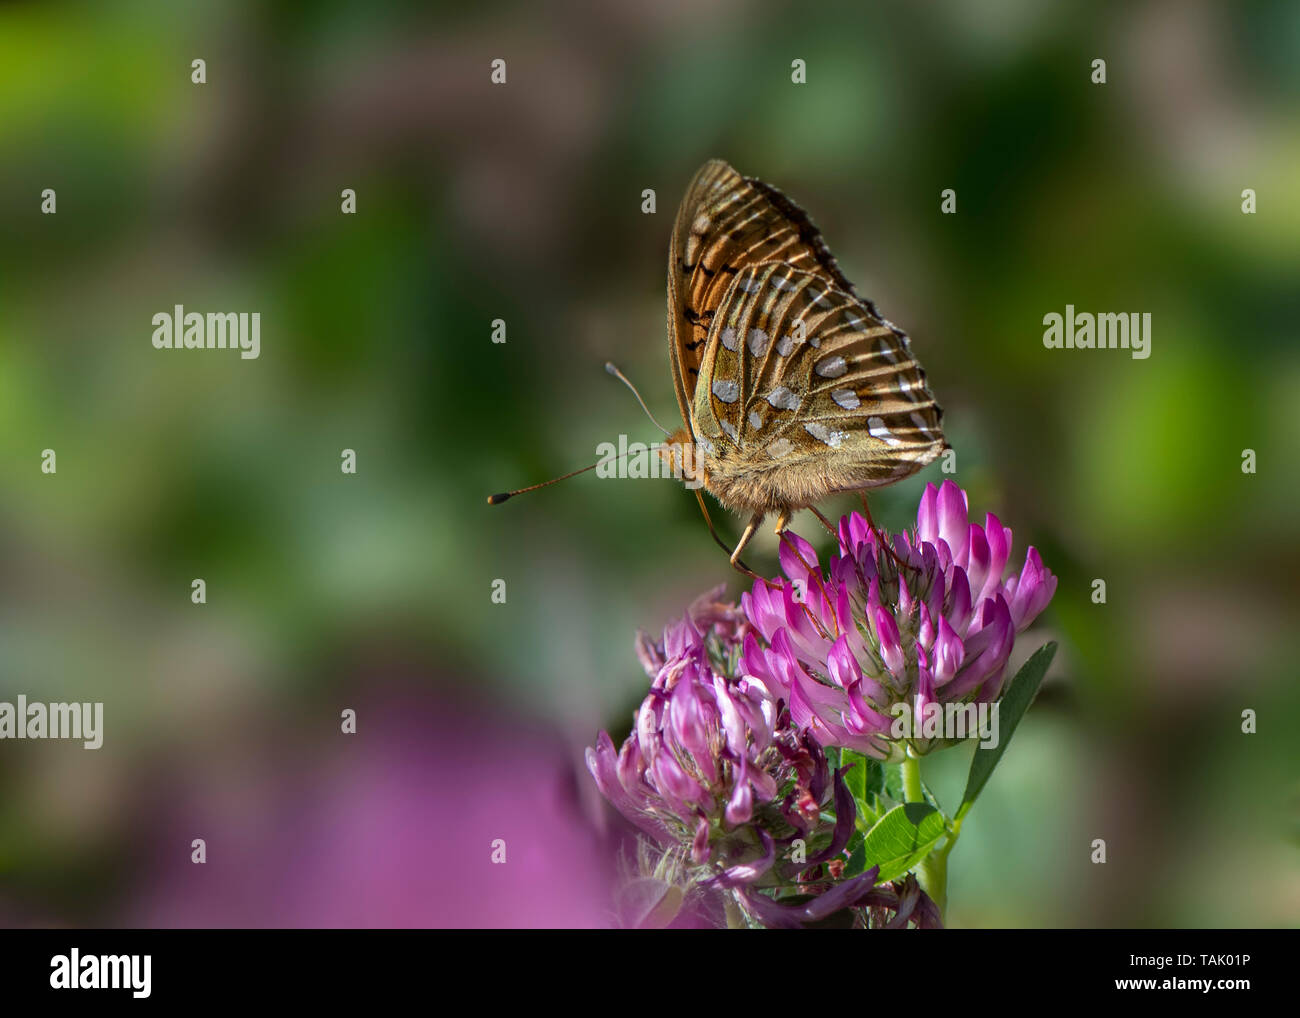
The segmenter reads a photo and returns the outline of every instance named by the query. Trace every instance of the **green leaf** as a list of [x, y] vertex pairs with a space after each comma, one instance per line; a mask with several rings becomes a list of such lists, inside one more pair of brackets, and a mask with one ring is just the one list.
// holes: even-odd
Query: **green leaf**
[[904, 796], [901, 765], [889, 766], [881, 765], [883, 775], [881, 795], [896, 802], [902, 802]]
[[999, 716], [999, 740], [997, 745], [989, 748], [977, 747], [972, 761], [962, 802], [957, 814], [958, 820], [964, 816], [982, 790], [1005, 751], [1017, 726], [1030, 705], [1058, 647], [1055, 642], [1049, 642], [1031, 656], [1013, 679], [1000, 701]]
[[858, 807], [856, 823], [859, 830], [865, 832], [877, 822], [886, 810], [881, 806], [880, 797], [886, 785], [888, 768], [879, 760], [844, 748], [841, 752], [842, 764], [852, 764], [852, 768], [845, 774], [845, 782]]
[[866, 868], [864, 841], [864, 834], [860, 831], [856, 831], [850, 840], [848, 847], [850, 855], [843, 874], [845, 878], [856, 876], [862, 873]]
[[884, 763], [876, 758], [864, 757], [867, 792], [873, 795], [880, 795], [885, 789], [886, 785], [887, 769]]
[[867, 758], [853, 750], [843, 749], [840, 754], [842, 766], [852, 765], [844, 776], [846, 786], [856, 801], [860, 804], [866, 801], [866, 797], [869, 790]]
[[947, 827], [944, 816], [927, 803], [906, 803], [891, 809], [867, 834], [863, 841], [864, 870], [874, 865], [880, 865], [878, 881], [883, 882], [899, 878], [926, 856], [937, 841], [945, 834]]

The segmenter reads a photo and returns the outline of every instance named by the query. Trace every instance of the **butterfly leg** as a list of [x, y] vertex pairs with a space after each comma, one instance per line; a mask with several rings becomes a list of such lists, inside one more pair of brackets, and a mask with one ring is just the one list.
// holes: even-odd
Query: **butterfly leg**
[[867, 522], [879, 545], [887, 551], [900, 569], [907, 568], [907, 564], [900, 558], [890, 543], [886, 542], [884, 536], [877, 527], [872, 517], [865, 492], [859, 491], [861, 501]]
[[[730, 548], [717, 533], [713, 525], [702, 495], [697, 488], [695, 493], [707, 526], [713, 539], [723, 550], [731, 555], [731, 563], [737, 570], [745, 573], [755, 579], [762, 579], [747, 566], [747, 565], [732, 554]], [[738, 548], [735, 554], [738, 554], [740, 549]]]
[[756, 513], [749, 521], [735, 549], [731, 554], [730, 559], [732, 566], [757, 578], [755, 574], [741, 563], [739, 557], [742, 551], [751, 539], [764, 519], [764, 513]]
[[838, 539], [838, 531], [831, 523], [824, 514], [819, 511], [815, 506], [809, 506], [810, 511], [813, 512], [816, 517], [826, 529], [832, 537]]

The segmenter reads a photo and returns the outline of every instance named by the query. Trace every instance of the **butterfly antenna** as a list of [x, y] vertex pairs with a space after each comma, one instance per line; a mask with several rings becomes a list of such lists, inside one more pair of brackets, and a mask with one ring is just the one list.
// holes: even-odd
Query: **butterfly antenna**
[[[603, 459], [595, 463], [552, 479], [522, 488], [489, 496], [487, 502], [491, 505], [498, 505], [515, 496], [554, 484], [595, 468], [607, 461]], [[612, 362], [606, 362], [605, 367], [606, 371], [620, 380], [629, 388], [648, 417], [665, 436], [670, 434], [653, 416], [636, 388]]]
[[665, 436], [669, 436], [670, 432], [664, 428], [649, 410], [637, 389], [613, 362], [606, 362], [605, 367], [606, 371], [624, 383], [633, 394], [647, 416], [652, 422]]
[[489, 505], [498, 505], [519, 494], [530, 492], [559, 482], [596, 468], [607, 461], [603, 459], [598, 462], [549, 480], [511, 491], [490, 495], [487, 500]]

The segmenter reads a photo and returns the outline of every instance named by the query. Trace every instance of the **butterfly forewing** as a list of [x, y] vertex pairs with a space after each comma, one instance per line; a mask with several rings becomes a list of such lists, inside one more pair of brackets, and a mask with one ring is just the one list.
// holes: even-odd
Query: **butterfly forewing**
[[674, 382], [684, 421], [689, 424], [689, 409], [711, 323], [737, 274], [746, 267], [764, 262], [778, 262], [824, 274], [828, 283], [852, 294], [852, 289], [808, 217], [780, 191], [755, 179], [745, 178], [723, 161], [715, 160], [705, 164], [692, 180], [678, 212], [670, 245], [668, 299], [670, 343]]

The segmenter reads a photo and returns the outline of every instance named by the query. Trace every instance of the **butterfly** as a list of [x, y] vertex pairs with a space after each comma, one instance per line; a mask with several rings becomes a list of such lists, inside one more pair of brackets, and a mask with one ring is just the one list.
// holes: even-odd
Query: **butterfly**
[[712, 533], [721, 545], [698, 488], [706, 489], [723, 507], [749, 515], [749, 522], [729, 559], [745, 573], [740, 555], [768, 514], [776, 514], [779, 535], [795, 511], [809, 507], [829, 526], [814, 505], [832, 494], [885, 486], [917, 472], [949, 447], [940, 428], [942, 415], [905, 333], [882, 316], [871, 301], [858, 297], [805, 212], [774, 186], [742, 176], [725, 161], [712, 160], [695, 174], [680, 205], [671, 237], [668, 268], [668, 341], [673, 380], [684, 426], [669, 435], [660, 453], [695, 491]]

